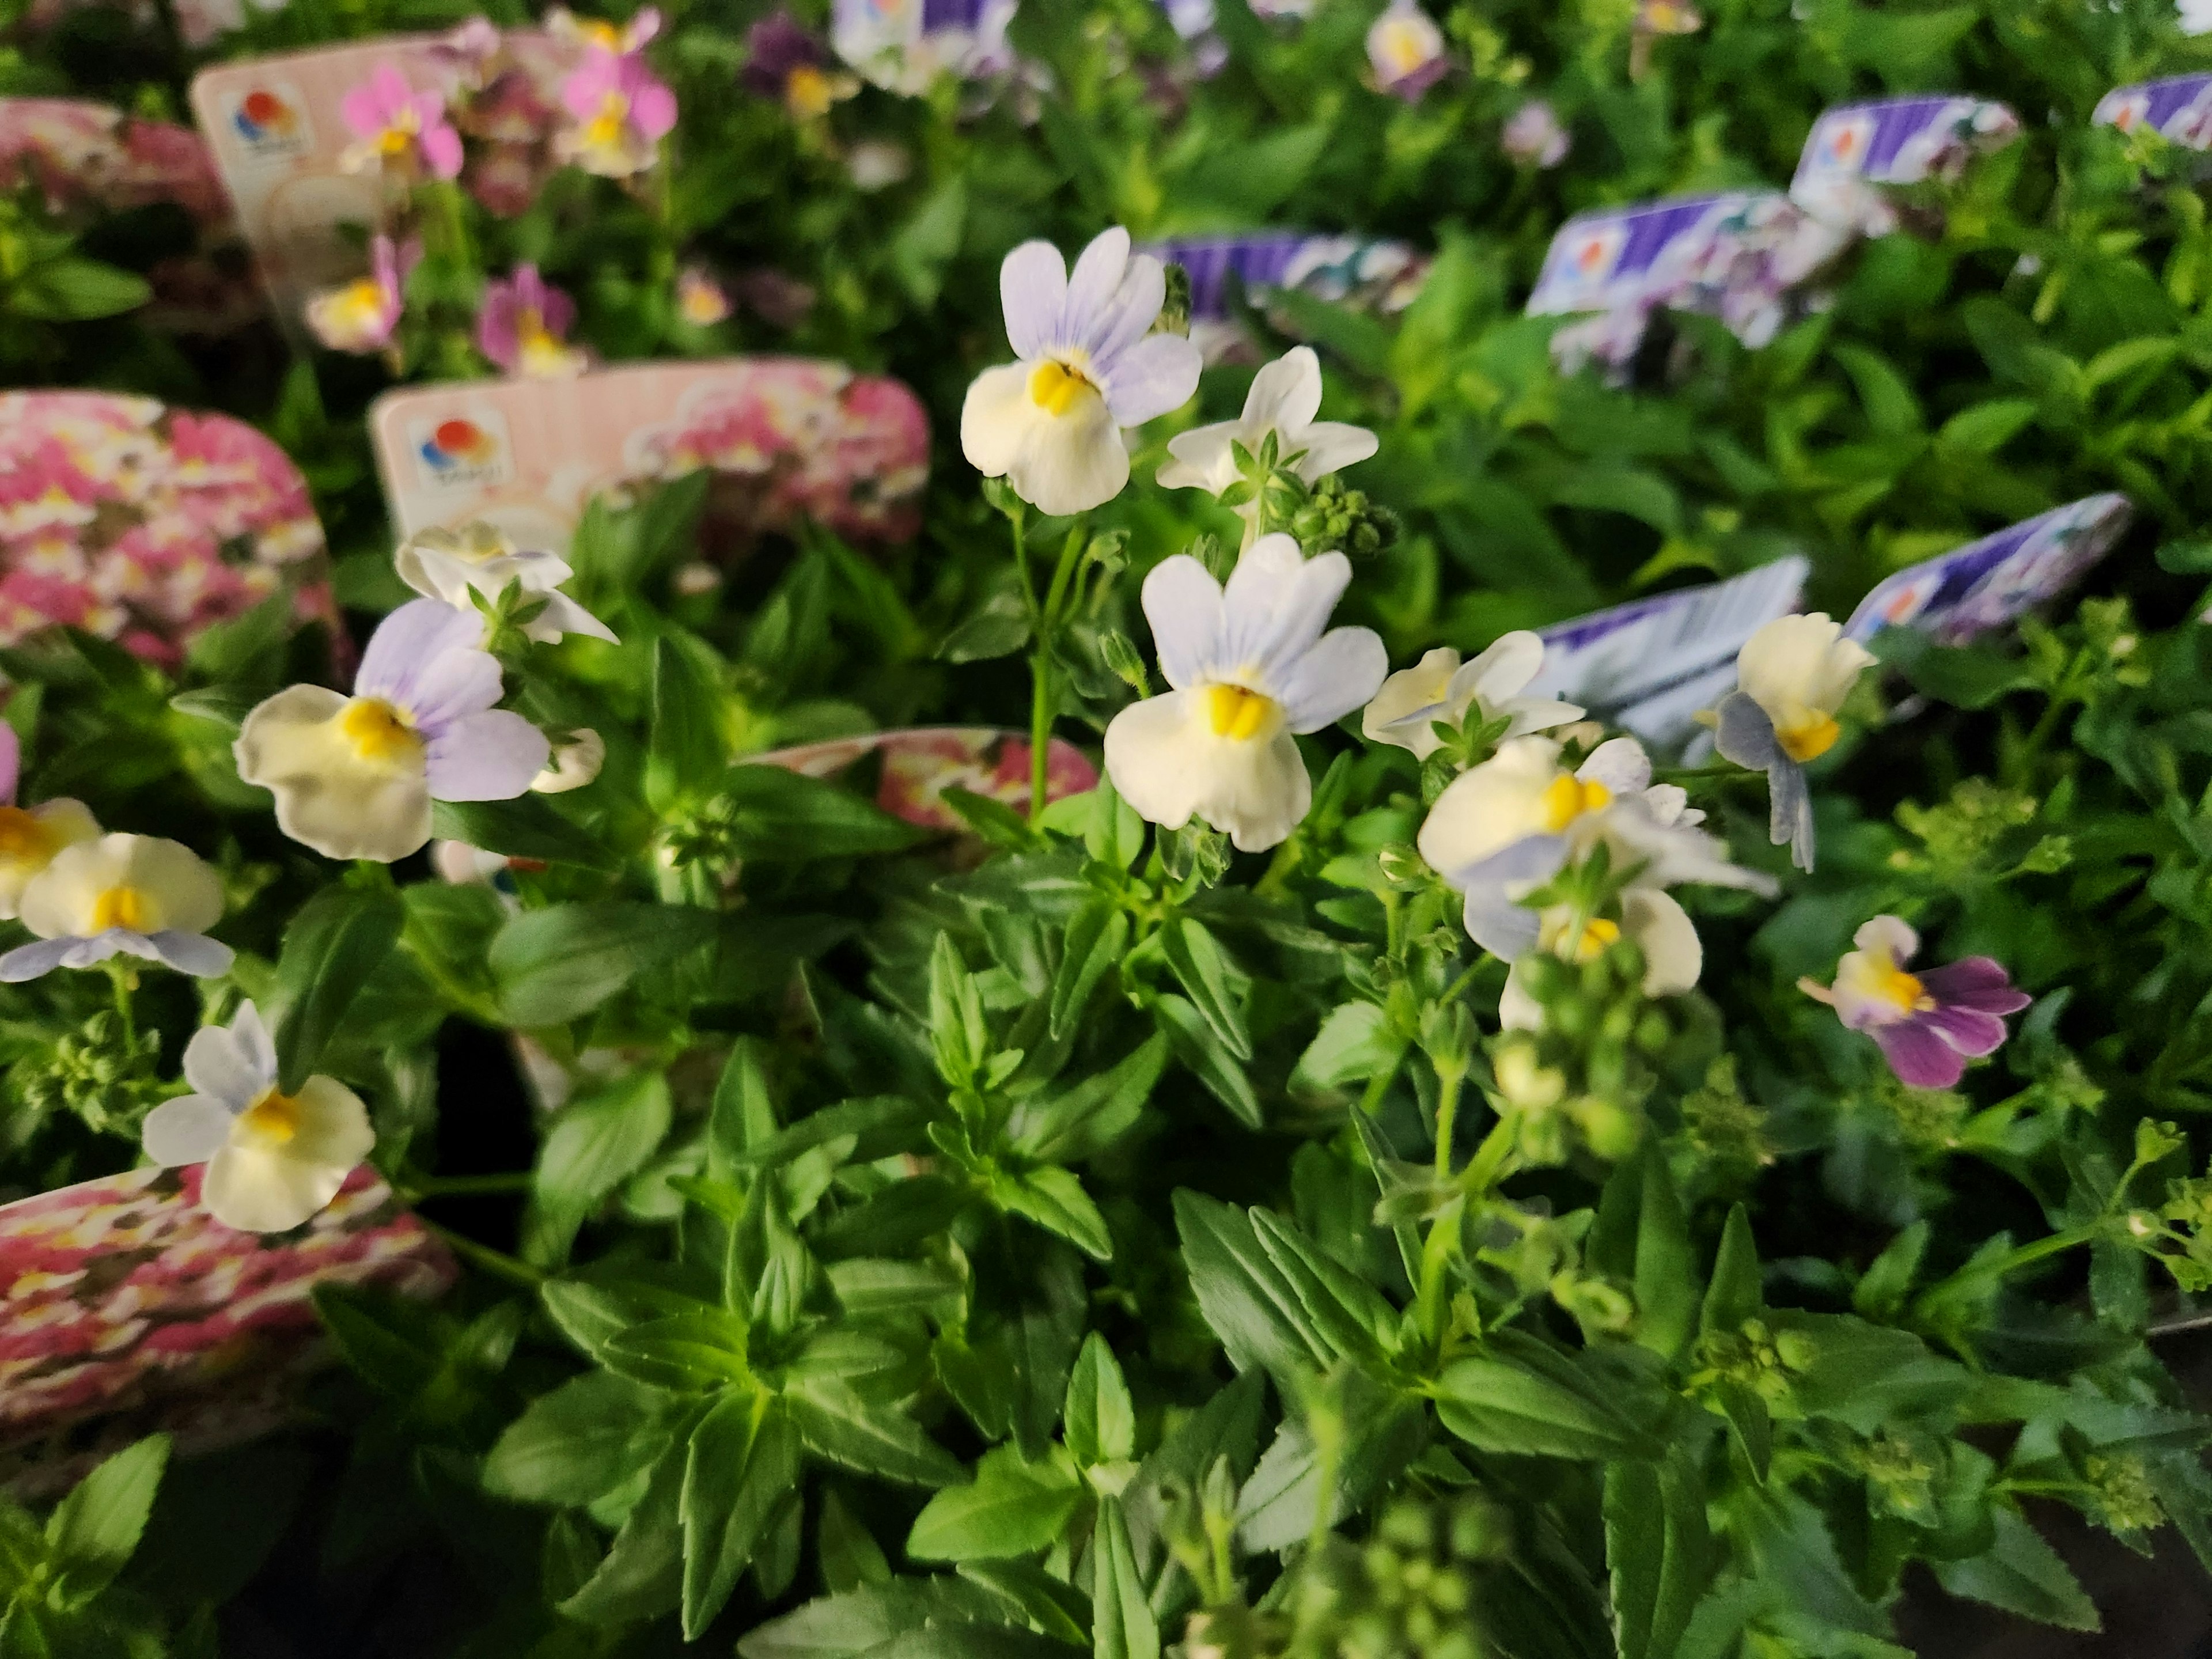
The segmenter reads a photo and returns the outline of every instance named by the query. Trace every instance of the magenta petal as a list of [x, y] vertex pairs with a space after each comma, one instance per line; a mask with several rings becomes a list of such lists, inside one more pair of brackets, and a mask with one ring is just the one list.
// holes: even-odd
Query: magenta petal
[[631, 122], [647, 140], [657, 142], [674, 128], [678, 117], [678, 100], [671, 89], [654, 80], [639, 87], [633, 98], [630, 112]]
[[1869, 1033], [1880, 1046], [1894, 1074], [1903, 1082], [1915, 1087], [1941, 1089], [1954, 1086], [1962, 1077], [1966, 1064], [1962, 1057], [1932, 1030], [1915, 1020], [1873, 1029]]
[[0, 805], [12, 805], [16, 798], [21, 764], [21, 743], [19, 736], [12, 726], [0, 721]]
[[349, 89], [341, 99], [341, 113], [347, 125], [358, 138], [367, 139], [374, 138], [383, 129], [382, 108], [371, 84]]
[[1988, 957], [1975, 957], [1919, 974], [1923, 990], [1941, 1005], [1968, 1008], [1991, 1014], [2008, 1014], [2027, 1007], [2033, 999], [2013, 987], [2004, 967]]
[[2003, 1042], [2007, 1031], [2001, 1018], [1972, 1008], [1938, 1006], [1936, 1010], [1913, 1016], [1913, 1021], [1931, 1030], [1958, 1052], [1971, 1057], [1981, 1057], [1992, 1052]]
[[463, 166], [463, 146], [458, 132], [451, 125], [437, 125], [428, 128], [422, 135], [421, 146], [426, 161], [433, 175], [442, 179], [450, 179], [458, 176]]

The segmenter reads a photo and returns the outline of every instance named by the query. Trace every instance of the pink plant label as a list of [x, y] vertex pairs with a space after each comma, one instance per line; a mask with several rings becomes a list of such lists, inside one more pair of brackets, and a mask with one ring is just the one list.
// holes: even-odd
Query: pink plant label
[[118, 642], [143, 659], [170, 666], [199, 633], [289, 588], [301, 619], [337, 620], [324, 562], [325, 541], [303, 477], [274, 441], [228, 416], [172, 409], [154, 399], [90, 392], [0, 392], [0, 644], [14, 644], [46, 627], [66, 624]]
[[169, 1430], [186, 1450], [234, 1443], [286, 1422], [294, 1385], [324, 1357], [312, 1292], [320, 1284], [371, 1285], [406, 1297], [432, 1297], [450, 1286], [457, 1273], [441, 1243], [399, 1204], [372, 1167], [362, 1165], [329, 1206], [290, 1234], [243, 1234], [221, 1224], [198, 1203], [201, 1167], [137, 1170], [0, 1206], [0, 1484], [31, 1492], [64, 1488], [106, 1453], [155, 1430]]
[[786, 528], [803, 516], [851, 538], [896, 541], [915, 533], [929, 462], [929, 423], [918, 398], [902, 383], [825, 361], [765, 357], [617, 367], [563, 381], [471, 382], [404, 388], [385, 394], [371, 410], [372, 438], [392, 518], [400, 534], [485, 519], [527, 548], [562, 552], [594, 495], [633, 493], [705, 467], [715, 473], [708, 513], [710, 541], [738, 542], [762, 531]]
[[[997, 728], [912, 728], [818, 743], [750, 757], [750, 763], [772, 765], [820, 780], [834, 777], [872, 754], [882, 757], [876, 804], [887, 812], [922, 828], [963, 830], [967, 825], [944, 799], [946, 790], [958, 788], [1017, 809], [1025, 809], [1030, 797], [1031, 746], [1024, 737]], [[1048, 799], [1054, 800], [1089, 791], [1099, 781], [1096, 766], [1070, 743], [1054, 738], [1048, 746]]]

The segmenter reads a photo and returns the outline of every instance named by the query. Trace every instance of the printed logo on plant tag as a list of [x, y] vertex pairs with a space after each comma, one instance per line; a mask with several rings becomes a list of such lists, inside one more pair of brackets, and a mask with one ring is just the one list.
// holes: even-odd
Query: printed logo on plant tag
[[2132, 519], [2132, 505], [2124, 495], [2106, 493], [2075, 501], [1896, 574], [1873, 588], [1853, 612], [1846, 629], [1850, 637], [1864, 641], [1887, 627], [1910, 625], [1946, 644], [1961, 644], [1997, 629], [2070, 588], [2115, 545]]
[[1825, 114], [1817, 124], [1799, 169], [1801, 176], [1809, 172], [1856, 174], [1863, 168], [1875, 130], [1875, 120], [1872, 112], [1861, 109], [1846, 109]]
[[1638, 600], [1539, 631], [1546, 645], [1545, 663], [1527, 694], [1569, 701], [1658, 746], [1676, 745], [1696, 733], [1696, 714], [1714, 705], [1734, 684], [1735, 659], [1743, 645], [1764, 623], [1796, 610], [1810, 567], [1808, 560], [1793, 555], [1722, 582]]
[[314, 147], [314, 134], [305, 101], [291, 82], [274, 79], [240, 88], [227, 103], [224, 136], [252, 162], [288, 162], [308, 153]]
[[2173, 143], [2192, 149], [2212, 149], [2212, 74], [2197, 73], [2123, 86], [2106, 94], [2092, 113], [2092, 125], [2111, 125], [2129, 135], [2146, 127]]
[[504, 416], [497, 410], [480, 406], [441, 418], [422, 418], [408, 422], [408, 445], [415, 458], [422, 485], [433, 489], [497, 486], [509, 482], [513, 476], [512, 448]]

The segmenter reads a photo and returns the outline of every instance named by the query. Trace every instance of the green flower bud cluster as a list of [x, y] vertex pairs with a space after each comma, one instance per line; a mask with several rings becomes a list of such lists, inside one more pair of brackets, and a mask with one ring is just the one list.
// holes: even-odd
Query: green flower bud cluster
[[51, 1113], [65, 1110], [77, 1115], [92, 1130], [133, 1133], [139, 1121], [164, 1092], [157, 1073], [160, 1040], [157, 1032], [126, 1033], [117, 1013], [104, 1009], [90, 1016], [76, 1031], [60, 1036], [44, 1054], [31, 1053], [16, 1060], [9, 1069], [9, 1088], [27, 1121], [17, 1127], [25, 1130]]
[[1529, 957], [1521, 969], [1527, 988], [1544, 1011], [1541, 1031], [1507, 1033], [1492, 1044], [1492, 1069], [1502, 1108], [1517, 1111], [1518, 1151], [1532, 1164], [1562, 1164], [1578, 1146], [1607, 1160], [1619, 1160], [1634, 1149], [1644, 1133], [1643, 1104], [1654, 1082], [1653, 1061], [1674, 1036], [1669, 1018], [1643, 994], [1644, 957], [1632, 942], [1620, 939], [1587, 963], [1571, 963], [1543, 952]]
[[1339, 550], [1355, 561], [1378, 556], [1395, 544], [1401, 531], [1397, 514], [1332, 474], [1314, 484], [1304, 502], [1289, 514], [1285, 527], [1309, 556]]
[[2100, 1523], [2118, 1535], [2151, 1531], [2163, 1526], [2167, 1517], [2141, 1457], [2130, 1453], [2096, 1453], [2085, 1458], [2082, 1474], [2094, 1492], [2094, 1515]]
[[1934, 1483], [1942, 1463], [1942, 1449], [1925, 1436], [1887, 1428], [1857, 1450], [1856, 1459], [1867, 1479], [1870, 1496], [1880, 1510], [1926, 1525], [1935, 1514]]
[[1775, 1150], [1767, 1132], [1767, 1113], [1741, 1092], [1735, 1055], [1724, 1054], [1710, 1062], [1702, 1086], [1687, 1093], [1680, 1102], [1685, 1140], [1703, 1164], [1725, 1178], [1741, 1180], [1774, 1160]]
[[1692, 1391], [1703, 1394], [1727, 1383], [1747, 1389], [1771, 1405], [1782, 1403], [1791, 1397], [1796, 1380], [1808, 1370], [1817, 1352], [1811, 1339], [1800, 1332], [1772, 1330], [1764, 1320], [1752, 1319], [1733, 1332], [1713, 1332], [1700, 1338], [1693, 1355], [1694, 1369], [1687, 1380]]
[[1923, 1089], [1903, 1084], [1885, 1070], [1875, 1085], [1875, 1097], [1881, 1109], [1893, 1120], [1903, 1141], [1909, 1147], [1922, 1153], [1940, 1153], [1954, 1148], [1972, 1108], [1966, 1097], [1955, 1091]]
[[1426, 1504], [1406, 1498], [1386, 1508], [1364, 1545], [1338, 1540], [1306, 1569], [1287, 1602], [1294, 1619], [1289, 1659], [1486, 1659], [1494, 1650], [1482, 1635], [1474, 1606], [1480, 1569], [1504, 1555], [1511, 1542], [1510, 1518], [1490, 1499], [1471, 1493]]
[[[2183, 1290], [2197, 1293], [2212, 1288], [2212, 1175], [2172, 1182], [2157, 1216], [2168, 1224], [2156, 1227], [2154, 1218], [2140, 1214], [2130, 1223], [2130, 1233], [2142, 1249], [2155, 1255]], [[2179, 1254], [2163, 1249], [2166, 1244], [2179, 1244]]]
[[1998, 859], [2001, 842], [2034, 820], [2039, 809], [2035, 797], [2020, 791], [2002, 788], [1983, 778], [1972, 778], [1960, 784], [1944, 803], [1930, 807], [1907, 801], [1896, 810], [1897, 823], [1923, 844], [1918, 850], [1899, 849], [1891, 856], [1892, 866], [1926, 877], [1940, 884], [1952, 884], [1972, 877], [1991, 877], [2008, 872], [2017, 860]]

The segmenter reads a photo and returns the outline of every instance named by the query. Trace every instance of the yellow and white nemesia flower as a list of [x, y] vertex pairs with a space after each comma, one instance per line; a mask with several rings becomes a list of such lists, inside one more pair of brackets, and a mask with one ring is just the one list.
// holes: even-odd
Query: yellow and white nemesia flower
[[1428, 652], [1415, 666], [1391, 675], [1363, 716], [1363, 732], [1369, 739], [1405, 748], [1424, 761], [1441, 745], [1433, 726], [1459, 726], [1477, 708], [1486, 722], [1506, 715], [1512, 720], [1500, 741], [1564, 726], [1581, 719], [1584, 711], [1579, 705], [1521, 695], [1541, 669], [1544, 647], [1539, 636], [1528, 630], [1516, 630], [1502, 636], [1475, 658], [1463, 664], [1457, 650], [1443, 647]]
[[[1502, 959], [1514, 962], [1540, 944], [1543, 920], [1521, 901], [1603, 842], [1616, 872], [1635, 871], [1632, 886], [1655, 890], [1689, 882], [1771, 891], [1771, 879], [1729, 863], [1724, 843], [1696, 826], [1704, 819], [1677, 786], [1652, 784], [1650, 760], [1636, 740], [1621, 737], [1602, 744], [1572, 773], [1561, 765], [1559, 743], [1530, 735], [1509, 740], [1489, 760], [1462, 775], [1437, 798], [1417, 838], [1421, 857], [1466, 898], [1465, 923], [1471, 939]], [[1592, 943], [1587, 937], [1571, 946], [1577, 952]]]
[[[1576, 963], [1590, 960], [1619, 939], [1626, 938], [1639, 947], [1645, 957], [1644, 995], [1654, 998], [1680, 994], [1695, 988], [1702, 970], [1702, 946], [1691, 919], [1678, 902], [1661, 889], [1632, 885], [1621, 892], [1620, 921], [1589, 918], [1577, 931], [1571, 906], [1550, 906], [1538, 913], [1537, 949]], [[1514, 962], [1500, 998], [1499, 1018], [1503, 1030], [1541, 1030], [1542, 1007], [1527, 988], [1526, 955]]]
[[148, 1115], [142, 1129], [143, 1149], [153, 1162], [164, 1167], [204, 1163], [201, 1202], [219, 1223], [242, 1231], [273, 1234], [298, 1227], [328, 1205], [376, 1140], [365, 1105], [353, 1091], [327, 1075], [309, 1076], [293, 1096], [282, 1092], [273, 1042], [252, 1001], [242, 1003], [230, 1027], [206, 1026], [195, 1034], [184, 1054], [183, 1073], [195, 1092], [164, 1102]]
[[1010, 343], [1019, 362], [985, 371], [971, 384], [963, 405], [961, 434], [965, 457], [986, 477], [1006, 477], [1017, 495], [1048, 516], [1073, 514], [1098, 506], [1117, 495], [1127, 482], [1130, 461], [1121, 428], [1141, 424], [1184, 404], [1196, 390], [1202, 363], [1200, 349], [1184, 337], [1151, 331], [1165, 299], [1164, 272], [1158, 258], [1131, 255], [1129, 233], [1118, 226], [1102, 234], [1085, 249], [1071, 276], [1058, 250], [1042, 240], [1023, 243], [1006, 256], [1000, 272], [1002, 305]]
[[1738, 655], [1738, 686], [1713, 711], [1716, 749], [1731, 763], [1767, 773], [1770, 788], [1771, 842], [1790, 845], [1796, 866], [1809, 872], [1814, 866], [1814, 837], [1810, 798], [1802, 768], [1829, 750], [1841, 733], [1836, 715], [1874, 657], [1823, 612], [1778, 617], [1753, 634]]
[[570, 633], [614, 642], [617, 638], [610, 628], [559, 588], [574, 575], [574, 569], [555, 554], [521, 550], [494, 524], [475, 520], [456, 529], [433, 528], [419, 532], [402, 542], [394, 556], [398, 574], [416, 592], [476, 615], [471, 591], [495, 598], [511, 583], [519, 583], [526, 595], [544, 599], [544, 606], [522, 631], [533, 641], [553, 643]]
[[1311, 781], [1293, 737], [1329, 726], [1372, 696], [1388, 665], [1380, 637], [1364, 627], [1327, 629], [1329, 616], [1350, 579], [1350, 562], [1338, 551], [1304, 560], [1294, 538], [1278, 532], [1261, 538], [1241, 558], [1224, 588], [1189, 555], [1175, 556], [1154, 568], [1144, 584], [1142, 599], [1170, 691], [1122, 709], [1104, 736], [1105, 767], [1116, 791], [1148, 821], [1175, 830], [1199, 816], [1247, 852], [1272, 848], [1291, 834], [1311, 805]]
[[16, 918], [24, 889], [65, 848], [96, 838], [101, 831], [92, 813], [82, 803], [70, 798], [58, 798], [33, 807], [0, 806], [0, 921]]
[[40, 976], [58, 967], [89, 968], [121, 953], [154, 960], [194, 976], [212, 977], [228, 972], [234, 956], [230, 948], [204, 935], [222, 917], [224, 906], [222, 883], [213, 869], [179, 842], [131, 834], [112, 833], [64, 846], [21, 890], [18, 917], [39, 940], [0, 955], [0, 981], [18, 982]]
[[[1310, 347], [1299, 346], [1256, 373], [1239, 419], [1203, 426], [1175, 435], [1167, 441], [1171, 460], [1159, 467], [1156, 481], [1165, 489], [1198, 488], [1218, 497], [1242, 479], [1231, 445], [1240, 443], [1248, 453], [1257, 456], [1268, 433], [1276, 434], [1279, 456], [1307, 484], [1375, 455], [1379, 443], [1372, 431], [1346, 423], [1316, 420], [1324, 389], [1317, 357]], [[1237, 509], [1246, 520], [1246, 544], [1257, 536], [1259, 503], [1256, 498]]]

